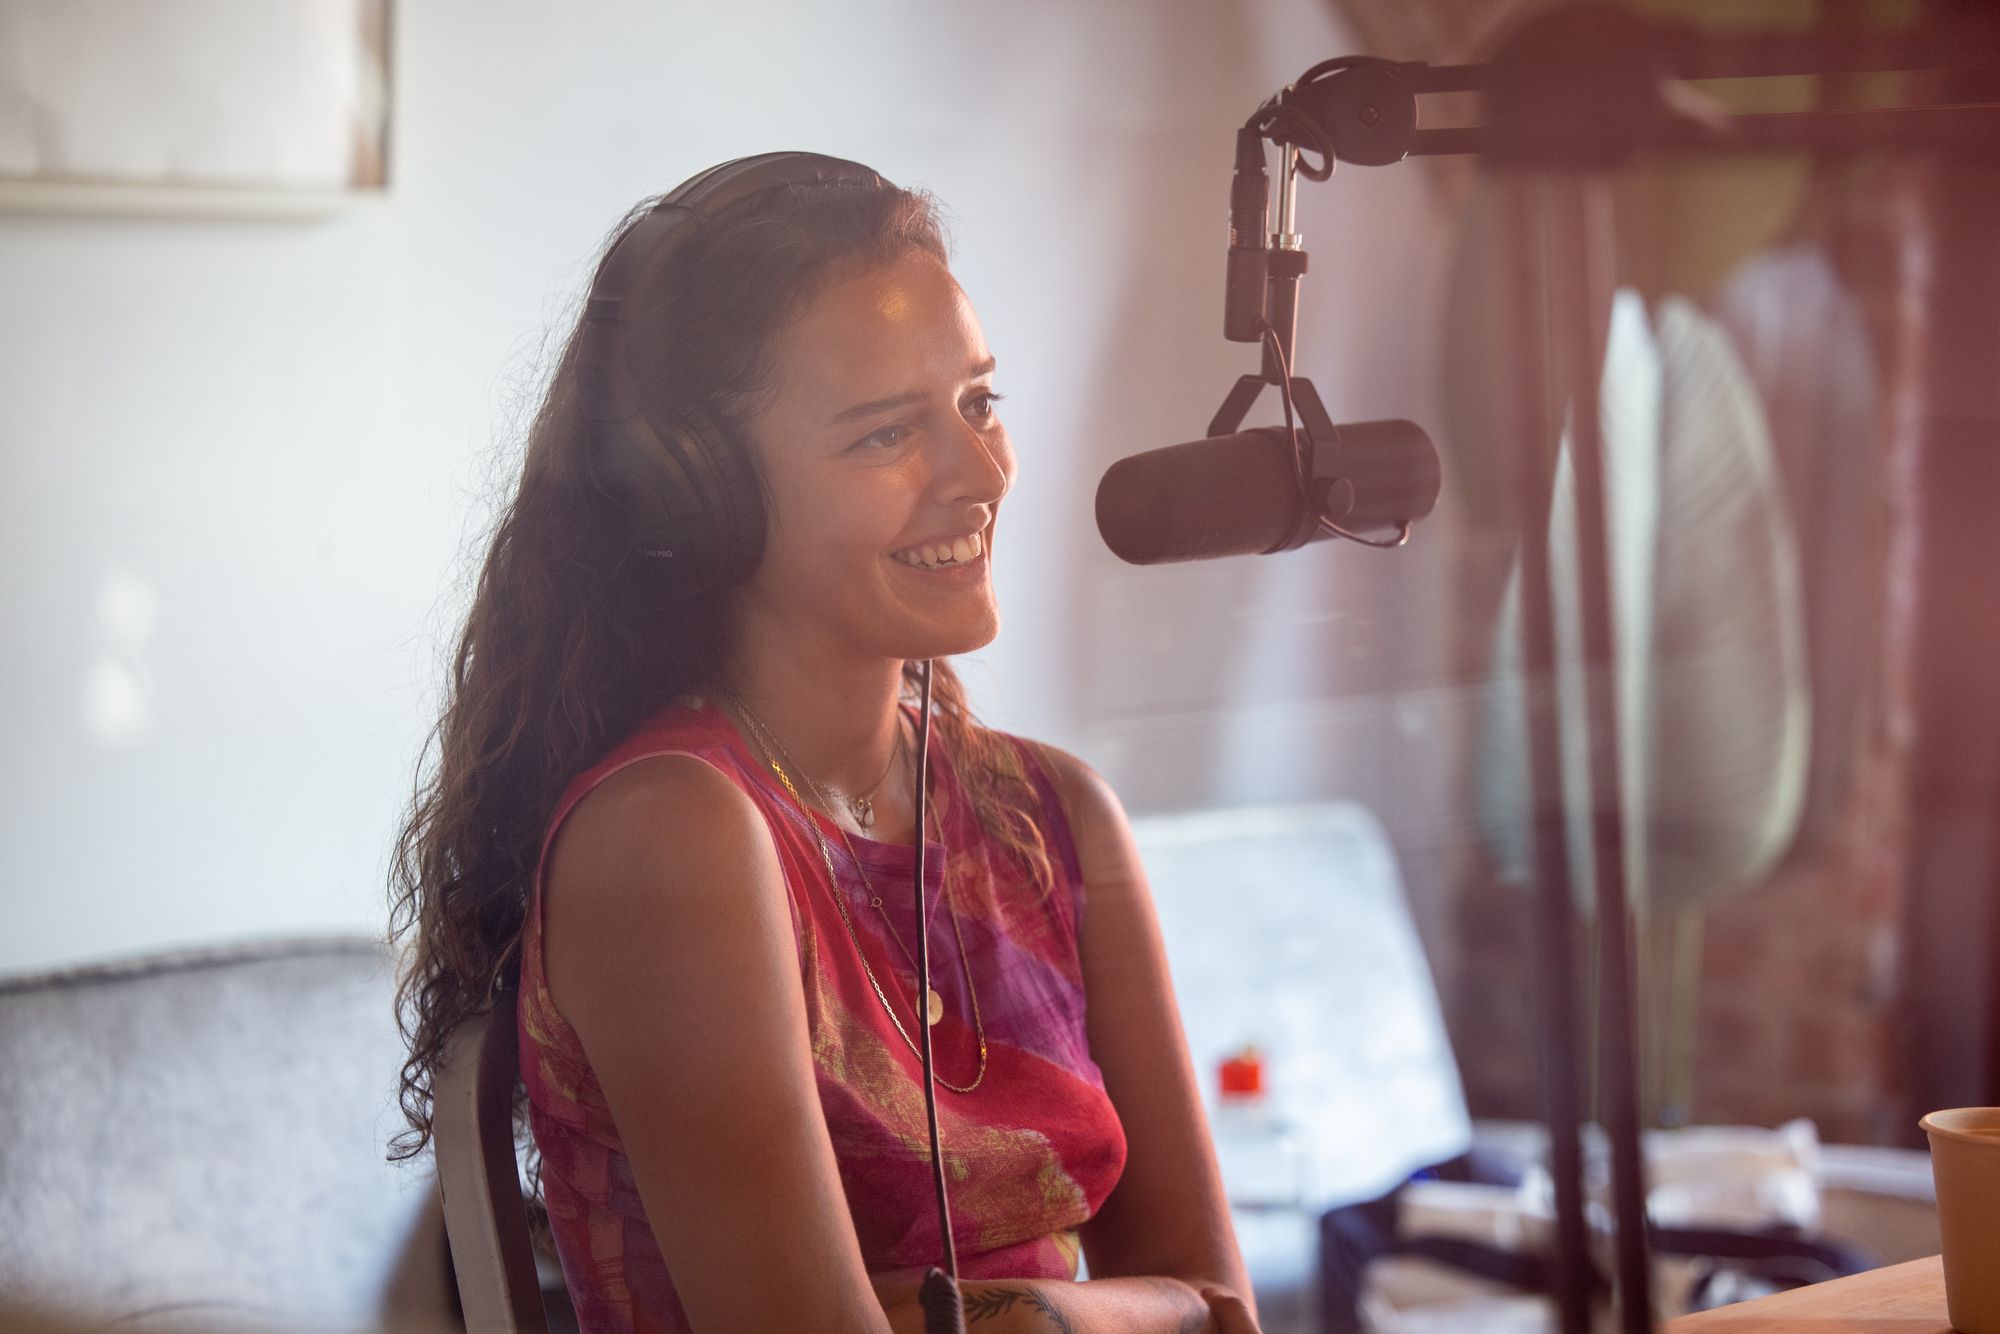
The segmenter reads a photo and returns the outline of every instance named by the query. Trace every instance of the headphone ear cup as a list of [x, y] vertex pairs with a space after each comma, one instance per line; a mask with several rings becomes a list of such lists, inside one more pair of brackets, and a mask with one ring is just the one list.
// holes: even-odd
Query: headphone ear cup
[[686, 599], [721, 591], [747, 576], [763, 557], [764, 509], [760, 484], [746, 452], [732, 439], [681, 414], [656, 411], [657, 422], [645, 414], [599, 426], [597, 474], [623, 514], [631, 546], [656, 567], [671, 596]]
[[631, 547], [656, 568], [667, 596], [684, 600], [722, 591], [753, 572], [765, 551], [765, 511], [761, 485], [747, 450], [718, 425], [658, 407], [642, 408], [639, 389], [623, 360], [628, 298], [645, 291], [681, 246], [713, 217], [766, 191], [806, 183], [885, 187], [878, 174], [861, 164], [811, 153], [778, 152], [737, 159], [708, 168], [672, 191], [626, 232], [604, 258], [586, 301], [575, 368], [582, 409], [591, 433], [592, 468], [623, 514]]

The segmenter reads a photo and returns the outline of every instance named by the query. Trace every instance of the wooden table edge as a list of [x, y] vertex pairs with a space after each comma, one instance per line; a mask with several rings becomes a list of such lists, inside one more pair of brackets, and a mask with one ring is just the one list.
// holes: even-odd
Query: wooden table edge
[[1760, 1330], [1797, 1329], [1799, 1320], [1814, 1320], [1813, 1334], [1862, 1334], [1877, 1330], [1899, 1334], [1953, 1334], [1946, 1314], [1941, 1257], [1932, 1256], [1668, 1321], [1660, 1326], [1661, 1334], [1757, 1334]]

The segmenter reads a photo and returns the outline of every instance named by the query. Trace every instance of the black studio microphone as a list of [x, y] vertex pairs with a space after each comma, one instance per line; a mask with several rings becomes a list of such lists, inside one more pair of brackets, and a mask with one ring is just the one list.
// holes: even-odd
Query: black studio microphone
[[1441, 484], [1438, 455], [1423, 429], [1403, 419], [1340, 425], [1331, 440], [1313, 439], [1304, 493], [1285, 427], [1266, 427], [1173, 445], [1121, 459], [1106, 470], [1095, 495], [1099, 534], [1114, 554], [1130, 564], [1153, 564], [1285, 551], [1324, 538], [1394, 532], [1431, 513]]

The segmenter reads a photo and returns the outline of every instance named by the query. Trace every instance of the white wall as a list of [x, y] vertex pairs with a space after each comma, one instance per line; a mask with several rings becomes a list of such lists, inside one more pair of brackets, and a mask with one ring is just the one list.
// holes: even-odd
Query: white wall
[[[457, 586], [541, 374], [543, 341], [567, 314], [603, 234], [631, 202], [721, 158], [785, 146], [839, 153], [939, 192], [958, 219], [958, 270], [998, 355], [1022, 472], [998, 569], [1007, 629], [969, 674], [991, 721], [1073, 746], [1139, 779], [1139, 806], [1257, 794], [1208, 751], [1229, 699], [1256, 685], [1295, 696], [1385, 689], [1352, 661], [1329, 679], [1300, 657], [1395, 642], [1356, 623], [1419, 587], [1427, 558], [1309, 550], [1282, 567], [1241, 561], [1177, 571], [1123, 571], [1099, 547], [1088, 517], [1097, 474], [1116, 455], [1195, 436], [1254, 352], [1219, 338], [1231, 131], [1262, 98], [1317, 59], [1353, 49], [1319, 8], [1292, 0], [805, 4], [717, 6], [623, 0], [411, 0], [399, 5], [391, 195], [321, 223], [0, 216], [0, 627], [0, 834], [5, 834], [0, 971], [267, 933], [381, 929], [386, 860], [461, 599]], [[1419, 320], [1437, 246], [1415, 170], [1343, 174], [1303, 196], [1313, 262], [1299, 349], [1337, 419], [1426, 413], [1429, 375]], [[1219, 631], [1247, 625], [1276, 674], [1220, 650]], [[1351, 789], [1311, 767], [1282, 796]], [[1349, 627], [1345, 645], [1292, 633], [1296, 625]], [[1154, 744], [1149, 714], [1200, 745]]]

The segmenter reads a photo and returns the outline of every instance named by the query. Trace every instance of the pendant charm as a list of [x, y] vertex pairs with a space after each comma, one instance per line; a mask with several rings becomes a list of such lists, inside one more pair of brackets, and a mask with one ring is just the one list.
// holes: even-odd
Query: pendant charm
[[941, 996], [933, 987], [927, 990], [927, 1024], [934, 1027], [940, 1022], [944, 1012], [944, 1004]]
[[864, 830], [871, 828], [875, 818], [870, 797], [863, 797], [850, 800], [849, 805], [850, 811], [860, 828]]

